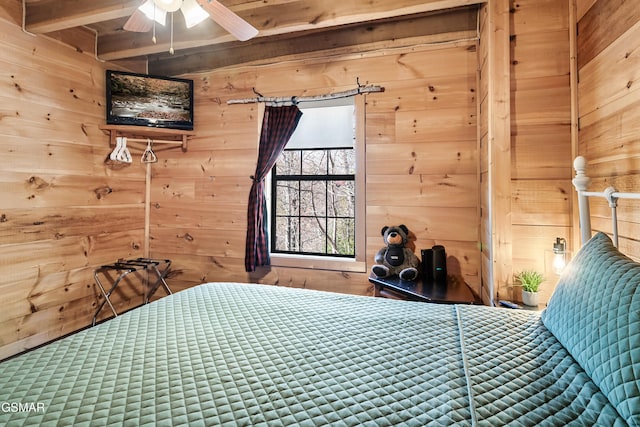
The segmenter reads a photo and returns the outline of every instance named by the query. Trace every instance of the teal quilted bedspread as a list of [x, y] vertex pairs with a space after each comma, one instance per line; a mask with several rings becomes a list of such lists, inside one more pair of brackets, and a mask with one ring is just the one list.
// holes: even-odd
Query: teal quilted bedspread
[[626, 425], [598, 388], [545, 327], [536, 313], [479, 306], [438, 305], [251, 284], [212, 283], [185, 290], [23, 355], [0, 363], [0, 425], [123, 426], [380, 426], [403, 425], [411, 426]]

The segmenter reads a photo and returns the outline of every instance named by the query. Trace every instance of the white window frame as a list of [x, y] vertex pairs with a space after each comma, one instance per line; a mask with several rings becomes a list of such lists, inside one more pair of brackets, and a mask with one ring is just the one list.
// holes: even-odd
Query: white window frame
[[[366, 205], [365, 201], [366, 181], [365, 122], [365, 96], [355, 96], [354, 100], [355, 122], [355, 159], [356, 163], [355, 186], [355, 258], [279, 253], [270, 252], [271, 266], [354, 272], [366, 272]], [[271, 191], [266, 191], [269, 227], [271, 231]], [[265, 188], [271, 188], [271, 172], [265, 180]], [[261, 104], [259, 117], [263, 117], [265, 107]]]

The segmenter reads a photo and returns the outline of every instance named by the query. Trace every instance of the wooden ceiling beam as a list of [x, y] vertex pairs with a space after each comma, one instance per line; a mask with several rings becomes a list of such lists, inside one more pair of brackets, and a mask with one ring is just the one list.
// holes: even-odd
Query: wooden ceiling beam
[[26, 30], [32, 33], [39, 34], [63, 30], [75, 27], [93, 24], [98, 22], [130, 16], [141, 4], [141, 0], [75, 0], [71, 1], [49, 0], [34, 2], [27, 2], [26, 7]]
[[260, 36], [283, 34], [283, 28], [287, 32], [303, 31], [321, 28], [328, 28], [338, 26], [415, 14], [438, 11], [476, 4], [484, 2], [480, 0], [378, 0], [360, 1], [328, 0], [299, 0], [293, 2], [270, 5], [266, 2], [264, 7], [255, 7], [245, 18], [254, 24], [260, 31]]
[[[480, 0], [371, 0], [366, 3], [340, 0], [294, 0], [296, 1], [250, 2], [252, 7], [230, 6], [230, 8], [261, 31], [256, 38], [276, 36], [296, 32], [333, 28], [340, 26], [401, 16], [411, 14], [417, 14], [482, 3]], [[141, 56], [169, 51], [168, 24], [167, 27], [156, 27], [158, 44], [153, 44], [148, 33], [137, 34], [121, 32], [99, 38], [98, 57], [107, 60], [112, 60], [135, 56]], [[174, 49], [188, 49], [233, 41], [232, 37], [211, 20], [206, 21], [190, 29], [186, 29], [181, 18], [177, 12], [174, 28]]]
[[246, 42], [235, 42], [178, 51], [175, 55], [164, 53], [151, 56], [148, 63], [149, 72], [154, 74], [174, 76], [231, 66], [262, 63], [315, 52], [320, 55], [326, 55], [326, 52], [353, 53], [360, 53], [382, 48], [400, 47], [416, 42], [417, 37], [422, 42], [441, 42], [476, 37], [477, 9], [472, 7], [440, 13], [420, 14], [345, 26], [335, 29], [325, 29], [272, 37], [268, 39], [256, 39]]
[[[367, 22], [380, 29], [380, 20], [394, 19], [452, 10], [486, 2], [486, 0], [358, 0], [354, 1], [334, 0], [223, 0], [220, 1], [259, 30], [259, 35], [248, 43], [240, 43], [212, 20], [208, 20], [190, 29], [186, 29], [180, 12], [175, 13], [173, 45], [176, 56], [166, 57], [170, 47], [170, 26], [156, 26], [157, 45], [152, 42], [152, 34], [128, 32], [122, 29], [125, 21], [144, 0], [26, 0], [26, 31], [58, 39], [81, 51], [92, 51], [100, 60], [113, 61], [150, 57], [159, 66], [164, 63], [168, 69], [173, 69], [176, 58], [187, 58], [179, 55], [182, 51], [201, 56], [200, 62], [189, 57], [189, 69], [200, 69], [203, 64], [212, 62], [219, 65], [262, 60], [270, 55], [287, 55], [306, 52], [317, 43], [323, 49], [331, 49], [331, 42], [338, 46], [352, 46], [349, 41], [350, 36], [367, 44]], [[391, 40], [406, 29], [397, 27], [386, 36]], [[212, 53], [224, 52], [224, 59], [221, 63]], [[438, 22], [432, 19], [427, 25], [437, 28]], [[301, 42], [293, 38], [303, 36]], [[276, 45], [270, 46], [272, 40]]]

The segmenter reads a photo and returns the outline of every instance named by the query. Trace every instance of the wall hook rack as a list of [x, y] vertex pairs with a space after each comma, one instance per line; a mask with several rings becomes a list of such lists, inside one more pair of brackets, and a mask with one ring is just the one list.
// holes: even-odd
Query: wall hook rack
[[188, 147], [188, 140], [195, 135], [194, 131], [160, 128], [147, 127], [127, 125], [105, 125], [99, 127], [103, 132], [110, 136], [110, 146], [115, 147], [117, 143], [117, 137], [127, 137], [127, 142], [140, 142], [146, 144], [148, 140], [152, 139], [154, 144], [170, 144], [179, 145], [184, 153]]

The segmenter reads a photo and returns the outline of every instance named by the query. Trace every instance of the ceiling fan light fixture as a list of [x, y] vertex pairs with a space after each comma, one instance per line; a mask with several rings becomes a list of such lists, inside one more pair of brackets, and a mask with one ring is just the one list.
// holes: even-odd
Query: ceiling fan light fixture
[[167, 12], [160, 8], [155, 5], [154, 0], [147, 0], [143, 5], [138, 8], [148, 19], [154, 20], [158, 23], [164, 26], [166, 21], [166, 16]]
[[[145, 0], [143, 4], [132, 14], [122, 28], [126, 31], [139, 32], [146, 32], [153, 29], [152, 40], [155, 44], [156, 23], [165, 25], [167, 13], [171, 13], [171, 23], [173, 31], [173, 15], [177, 10], [181, 10], [184, 17], [187, 28], [191, 28], [209, 17], [238, 40], [245, 41], [257, 36], [259, 31], [248, 22], [217, 0]], [[145, 18], [149, 18], [150, 22], [145, 22]]]
[[187, 28], [190, 28], [209, 18], [209, 14], [202, 8], [197, 4], [195, 0], [184, 0], [181, 7], [181, 10], [183, 14]]
[[153, 0], [156, 6], [166, 12], [174, 12], [178, 10], [184, 1], [180, 0]]

